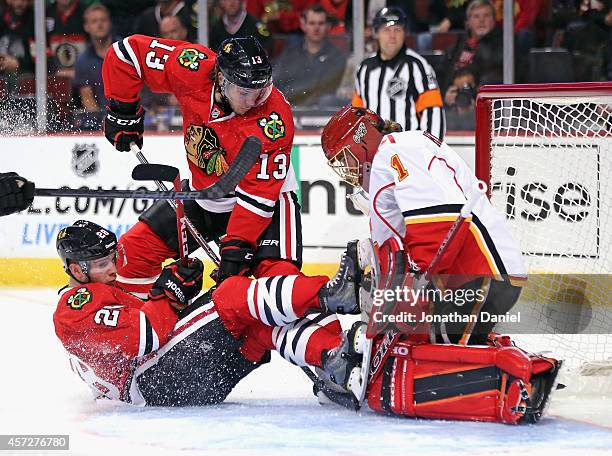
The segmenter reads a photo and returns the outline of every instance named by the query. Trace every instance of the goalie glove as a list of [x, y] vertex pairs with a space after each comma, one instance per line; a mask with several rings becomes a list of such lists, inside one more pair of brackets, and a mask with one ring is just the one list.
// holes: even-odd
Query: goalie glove
[[13, 172], [7, 173], [0, 173], [0, 216], [8, 215], [17, 212], [27, 209], [33, 201], [35, 187], [33, 183]]
[[183, 266], [177, 261], [163, 268], [162, 272], [149, 292], [149, 299], [156, 300], [167, 298], [170, 304], [178, 311], [185, 309], [189, 305], [189, 301], [197, 295], [201, 290], [202, 286], [204, 266], [200, 259], [189, 259], [188, 266]]
[[106, 107], [107, 113], [103, 123], [103, 128], [105, 136], [110, 143], [119, 151], [126, 152], [130, 152], [130, 143], [133, 142], [141, 149], [143, 145], [144, 122], [145, 110], [140, 106], [139, 102], [123, 102], [113, 99], [109, 99], [109, 105]]

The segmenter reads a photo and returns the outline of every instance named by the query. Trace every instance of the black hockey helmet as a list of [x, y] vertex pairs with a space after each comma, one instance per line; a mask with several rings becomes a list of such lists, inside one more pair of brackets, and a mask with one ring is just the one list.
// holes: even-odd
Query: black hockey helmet
[[217, 53], [217, 64], [220, 71], [227, 80], [239, 87], [259, 89], [269, 86], [272, 82], [272, 67], [266, 52], [256, 38], [250, 35], [242, 38], [230, 38], [223, 41]]
[[106, 257], [117, 250], [117, 239], [114, 233], [109, 231], [97, 224], [89, 221], [79, 220], [72, 225], [62, 229], [58, 234], [56, 242], [56, 248], [64, 266], [65, 271], [72, 276], [69, 270], [70, 263], [77, 263], [86, 275], [88, 272], [90, 261]]
[[399, 25], [406, 29], [407, 19], [405, 12], [399, 7], [392, 6], [390, 7], [385, 7], [378, 11], [373, 20], [373, 27], [375, 31], [384, 26]]

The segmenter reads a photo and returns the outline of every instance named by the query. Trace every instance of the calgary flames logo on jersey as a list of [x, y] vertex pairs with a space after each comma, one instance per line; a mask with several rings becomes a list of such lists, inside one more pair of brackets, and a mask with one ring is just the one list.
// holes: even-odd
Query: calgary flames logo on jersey
[[206, 126], [190, 124], [186, 130], [184, 142], [188, 157], [191, 161], [199, 167], [205, 170], [208, 175], [215, 173], [218, 177], [227, 172], [229, 167], [225, 158], [226, 152], [220, 145], [218, 137], [212, 128]]
[[71, 309], [78, 310], [82, 309], [84, 305], [92, 301], [93, 296], [91, 292], [86, 287], [82, 287], [78, 289], [77, 288], [76, 292], [67, 299], [67, 304]]

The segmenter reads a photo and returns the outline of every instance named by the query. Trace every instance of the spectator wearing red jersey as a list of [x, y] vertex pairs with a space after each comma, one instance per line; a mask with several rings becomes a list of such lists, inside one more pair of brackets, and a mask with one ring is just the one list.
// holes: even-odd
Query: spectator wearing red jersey
[[46, 17], [49, 52], [52, 57], [49, 63], [49, 71], [59, 76], [74, 78], [75, 70], [75, 65], [77, 58], [85, 49], [87, 45], [87, 35], [83, 27], [83, 15], [86, 7], [77, 0], [56, 0], [55, 4], [48, 7], [46, 13]]

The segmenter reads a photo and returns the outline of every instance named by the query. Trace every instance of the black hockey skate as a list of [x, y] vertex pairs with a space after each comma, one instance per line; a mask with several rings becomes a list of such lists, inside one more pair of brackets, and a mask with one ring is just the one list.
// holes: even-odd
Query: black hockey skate
[[539, 421], [545, 412], [551, 397], [554, 390], [563, 388], [564, 386], [558, 384], [558, 375], [562, 365], [562, 361], [556, 361], [555, 365], [552, 369], [542, 373], [534, 375], [531, 379], [531, 394], [527, 402], [526, 410], [519, 422], [526, 423], [535, 423]]
[[366, 326], [363, 322], [355, 322], [350, 330], [346, 331], [343, 335], [342, 341], [336, 349], [322, 352], [322, 369], [317, 370], [318, 375], [324, 380], [333, 382], [346, 390], [354, 393], [355, 389], [361, 381], [361, 365], [363, 354], [365, 340]]
[[359, 286], [362, 276], [362, 271], [360, 267], [359, 260], [358, 247], [359, 241], [354, 240], [347, 243], [347, 248], [342, 257], [339, 268], [335, 276], [320, 290], [318, 294], [321, 307], [325, 312], [330, 312], [342, 314], [360, 314], [359, 299]]

